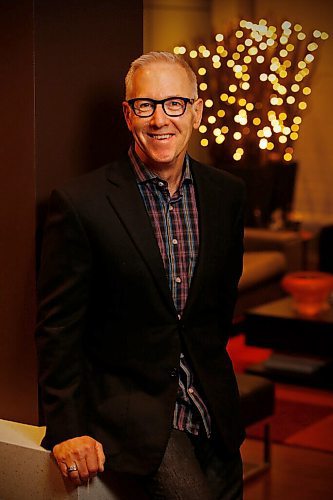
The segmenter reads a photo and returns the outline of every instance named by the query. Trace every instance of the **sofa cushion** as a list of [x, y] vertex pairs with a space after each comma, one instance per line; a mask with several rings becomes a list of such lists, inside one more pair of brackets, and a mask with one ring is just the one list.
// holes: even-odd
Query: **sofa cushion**
[[242, 291], [260, 284], [286, 272], [287, 268], [287, 264], [286, 259], [282, 252], [274, 251], [253, 251], [249, 252], [245, 252], [243, 262], [243, 273], [239, 283], [239, 290]]

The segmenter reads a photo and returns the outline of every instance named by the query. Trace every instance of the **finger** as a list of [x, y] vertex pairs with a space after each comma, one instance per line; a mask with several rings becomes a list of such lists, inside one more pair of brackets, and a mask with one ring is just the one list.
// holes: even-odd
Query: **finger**
[[95, 453], [91, 453], [86, 456], [86, 464], [89, 475], [90, 479], [91, 478], [97, 475], [98, 470], [99, 472], [99, 467], [98, 463], [97, 454]]
[[58, 462], [58, 465], [60, 469], [63, 476], [68, 479], [74, 484], [78, 486], [82, 484], [82, 482], [80, 478], [79, 471], [68, 471], [68, 467], [70, 467], [76, 465], [75, 462], [68, 464], [64, 462]]
[[89, 470], [87, 464], [86, 458], [82, 458], [80, 459], [76, 459], [76, 462], [78, 470], [77, 473], [76, 472], [69, 473], [69, 476], [72, 480], [72, 476], [76, 476], [76, 474], [78, 473], [80, 481], [86, 483], [87, 482], [90, 476]]
[[104, 471], [105, 455], [104, 453], [102, 444], [97, 441], [96, 442], [95, 444], [97, 457], [98, 463], [98, 468], [99, 472], [103, 472]]

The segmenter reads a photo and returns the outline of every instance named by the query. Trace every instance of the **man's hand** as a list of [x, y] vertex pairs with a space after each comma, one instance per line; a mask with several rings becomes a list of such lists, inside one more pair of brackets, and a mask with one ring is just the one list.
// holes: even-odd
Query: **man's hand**
[[54, 446], [53, 450], [53, 454], [55, 458], [63, 476], [70, 479], [74, 484], [78, 486], [85, 483], [99, 472], [103, 472], [104, 469], [105, 457], [102, 444], [91, 437], [87, 436], [80, 436], [64, 441]]

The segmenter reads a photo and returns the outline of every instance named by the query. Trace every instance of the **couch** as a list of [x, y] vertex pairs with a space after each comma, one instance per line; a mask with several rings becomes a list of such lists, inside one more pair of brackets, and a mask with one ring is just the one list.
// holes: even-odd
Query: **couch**
[[304, 248], [301, 236], [297, 231], [283, 230], [276, 231], [268, 229], [246, 227], [244, 237], [244, 248], [243, 273], [239, 283], [239, 293], [235, 311], [235, 324], [241, 318], [246, 310], [263, 303], [278, 299], [284, 295], [283, 291], [280, 284], [282, 278], [285, 273], [301, 269]]

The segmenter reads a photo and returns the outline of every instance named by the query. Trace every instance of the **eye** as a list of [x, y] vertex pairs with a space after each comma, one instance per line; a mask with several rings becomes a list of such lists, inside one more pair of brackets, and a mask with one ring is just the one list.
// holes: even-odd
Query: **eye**
[[182, 100], [180, 99], [172, 99], [167, 101], [166, 100], [166, 104], [169, 109], [177, 110], [183, 107], [184, 104]]
[[153, 104], [151, 102], [147, 101], [138, 101], [136, 104], [136, 108], [141, 111], [147, 111], [151, 110], [153, 108]]

